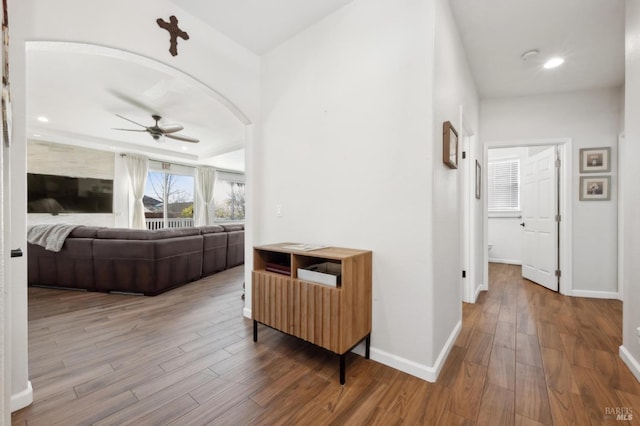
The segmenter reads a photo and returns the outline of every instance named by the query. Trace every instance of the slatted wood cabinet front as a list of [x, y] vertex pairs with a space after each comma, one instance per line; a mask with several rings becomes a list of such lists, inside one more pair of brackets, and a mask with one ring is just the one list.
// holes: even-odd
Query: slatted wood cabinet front
[[[330, 247], [306, 252], [286, 249], [290, 243], [254, 247], [254, 266], [252, 274], [252, 315], [254, 320], [276, 329], [308, 341], [338, 354], [344, 354], [371, 333], [372, 279], [371, 265], [372, 261], [372, 251]], [[342, 277], [340, 285], [335, 287], [299, 280], [297, 274], [298, 268], [325, 262], [340, 264]], [[291, 270], [288, 275], [266, 271], [267, 264], [281, 265]]]

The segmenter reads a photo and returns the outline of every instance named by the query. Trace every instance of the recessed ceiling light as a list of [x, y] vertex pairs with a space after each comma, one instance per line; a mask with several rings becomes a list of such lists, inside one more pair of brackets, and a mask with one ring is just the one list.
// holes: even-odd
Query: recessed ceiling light
[[41, 137], [41, 135], [39, 134], [35, 134], [34, 132], [33, 136], [36, 137]]
[[46, 123], [50, 121], [49, 120], [47, 117], [43, 116], [39, 116], [38, 118], [37, 116], [37, 120], [40, 122]]
[[550, 69], [555, 68], [563, 64], [565, 60], [563, 59], [565, 58], [557, 57], [553, 57], [548, 60], [543, 66], [545, 69]]

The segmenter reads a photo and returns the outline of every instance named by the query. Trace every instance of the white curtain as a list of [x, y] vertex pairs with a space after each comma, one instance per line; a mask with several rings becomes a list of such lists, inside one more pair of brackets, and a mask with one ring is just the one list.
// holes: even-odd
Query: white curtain
[[211, 212], [216, 176], [215, 169], [208, 167], [198, 167], [196, 171], [196, 184], [198, 199], [197, 208], [195, 216], [195, 222], [196, 226], [211, 225], [213, 224], [213, 219]]
[[135, 201], [133, 211], [133, 218], [131, 227], [135, 229], [146, 229], [145, 218], [145, 214], [143, 200], [148, 170], [148, 159], [144, 157], [127, 154], [125, 160], [131, 184], [132, 191]]

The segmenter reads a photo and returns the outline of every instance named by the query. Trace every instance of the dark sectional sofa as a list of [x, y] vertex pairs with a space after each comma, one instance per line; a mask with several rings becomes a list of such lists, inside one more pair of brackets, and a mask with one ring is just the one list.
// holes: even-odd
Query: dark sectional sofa
[[104, 228], [80, 225], [69, 234], [60, 252], [49, 251], [38, 245], [28, 243], [28, 285], [39, 285], [107, 292], [112, 291], [138, 293], [153, 296], [179, 286], [244, 263], [244, 225], [223, 225], [191, 228], [174, 228], [150, 231], [118, 228]]

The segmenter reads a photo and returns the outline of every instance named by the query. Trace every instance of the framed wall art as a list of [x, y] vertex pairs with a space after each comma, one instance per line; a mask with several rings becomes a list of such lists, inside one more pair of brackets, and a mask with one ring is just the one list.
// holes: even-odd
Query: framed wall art
[[443, 122], [443, 160], [444, 164], [453, 169], [457, 169], [458, 165], [458, 133], [449, 121]]
[[603, 176], [580, 176], [580, 195], [579, 197], [580, 201], [605, 201], [610, 200], [611, 196], [610, 191], [610, 176], [601, 175]]
[[580, 163], [580, 173], [587, 173], [610, 172], [611, 168], [610, 159], [610, 155], [611, 147], [601, 147], [599, 148], [590, 148], [580, 149], [579, 159]]

